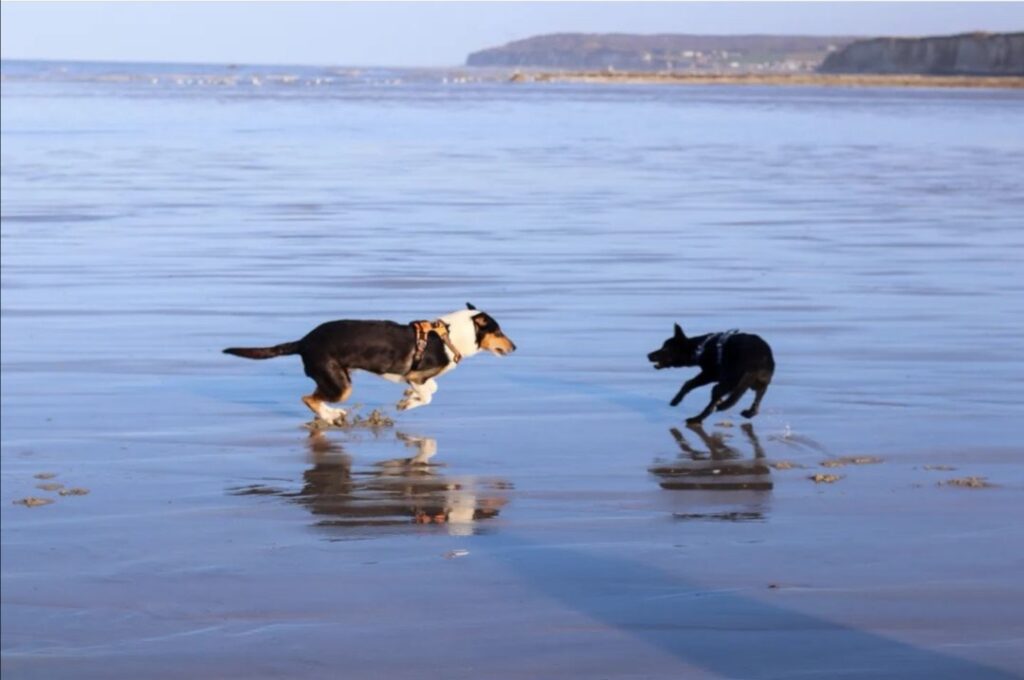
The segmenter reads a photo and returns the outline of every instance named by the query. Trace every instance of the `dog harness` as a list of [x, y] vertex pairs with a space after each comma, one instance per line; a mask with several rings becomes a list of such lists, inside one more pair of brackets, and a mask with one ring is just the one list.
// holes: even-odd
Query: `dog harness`
[[707, 346], [710, 342], [714, 341], [717, 349], [717, 366], [720, 367], [722, 363], [722, 358], [724, 346], [728, 339], [740, 331], [737, 329], [732, 329], [725, 332], [710, 335], [703, 340], [697, 348], [694, 354], [694, 358], [695, 362], [699, 363]]
[[423, 359], [430, 332], [436, 333], [452, 353], [452, 359], [455, 364], [459, 363], [462, 357], [461, 353], [456, 349], [450, 338], [447, 325], [441, 320], [430, 321], [424, 320], [419, 320], [410, 323], [415, 332], [415, 344], [411, 366], [415, 366]]

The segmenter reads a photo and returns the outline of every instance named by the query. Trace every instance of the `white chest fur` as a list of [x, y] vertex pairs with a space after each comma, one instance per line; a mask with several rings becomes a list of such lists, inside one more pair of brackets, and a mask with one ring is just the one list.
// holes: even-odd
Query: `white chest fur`
[[[476, 330], [472, 315], [478, 313], [473, 310], [460, 310], [440, 317], [449, 327], [449, 337], [454, 346], [464, 358], [474, 355], [480, 351], [476, 341]], [[446, 351], [451, 359], [452, 355], [451, 349], [446, 347]]]

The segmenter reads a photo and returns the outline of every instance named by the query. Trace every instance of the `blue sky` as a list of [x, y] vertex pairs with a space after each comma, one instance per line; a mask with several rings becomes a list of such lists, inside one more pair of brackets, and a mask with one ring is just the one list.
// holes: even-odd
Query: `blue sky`
[[410, 3], [357, 2], [335, 3], [262, 2], [116, 3], [92, 2], [3, 2], [0, 6], [0, 54], [4, 58], [183, 62], [422, 66], [461, 65], [469, 52], [537, 34], [553, 32], [606, 32], [730, 34], [759, 33], [875, 35], [928, 35], [980, 30], [999, 31], [1024, 30], [1024, 3], [921, 3], [629, 2], [522, 2]]

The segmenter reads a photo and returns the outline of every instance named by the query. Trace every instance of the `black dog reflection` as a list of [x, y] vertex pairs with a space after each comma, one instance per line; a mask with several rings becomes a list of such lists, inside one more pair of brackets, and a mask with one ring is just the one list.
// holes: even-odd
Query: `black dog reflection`
[[678, 429], [670, 428], [671, 433], [685, 457], [671, 465], [654, 466], [650, 468], [651, 472], [661, 478], [660, 487], [668, 489], [744, 490], [771, 490], [773, 485], [770, 476], [771, 470], [765, 462], [765, 453], [751, 425], [747, 423], [740, 428], [752, 446], [754, 453], [754, 460], [742, 460], [742, 455], [736, 448], [727, 444], [724, 435], [718, 432], [708, 435], [699, 424], [690, 425], [689, 429], [699, 437], [708, 450], [702, 451], [693, 448]]
[[354, 527], [383, 527], [414, 524], [444, 524], [452, 534], [471, 533], [474, 522], [496, 517], [507, 501], [505, 493], [512, 485], [501, 480], [472, 477], [458, 478], [438, 474], [439, 467], [428, 461], [437, 453], [437, 442], [432, 438], [396, 433], [396, 439], [415, 450], [412, 457], [381, 461], [368, 470], [354, 470], [352, 458], [339, 443], [333, 441], [321, 431], [312, 431], [307, 442], [313, 466], [303, 472], [303, 487], [297, 492], [257, 485], [233, 490], [237, 495], [275, 495], [288, 498], [304, 506], [314, 515], [322, 516], [317, 526]]
[[664, 489], [690, 492], [673, 498], [674, 504], [686, 504], [688, 510], [701, 510], [697, 512], [673, 512], [674, 517], [681, 519], [703, 519], [737, 521], [762, 519], [769, 491], [773, 488], [769, 467], [765, 462], [765, 452], [750, 423], [740, 428], [753, 450], [754, 459], [745, 459], [737, 448], [727, 443], [725, 435], [718, 432], [708, 435], [698, 423], [688, 427], [707, 449], [703, 450], [693, 447], [680, 430], [671, 427], [670, 431], [681, 452], [680, 458], [668, 464], [656, 464], [648, 469], [659, 478], [659, 485]]

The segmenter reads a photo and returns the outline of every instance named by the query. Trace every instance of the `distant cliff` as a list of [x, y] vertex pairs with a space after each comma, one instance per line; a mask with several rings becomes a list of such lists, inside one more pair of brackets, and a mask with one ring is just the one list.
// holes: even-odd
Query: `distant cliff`
[[613, 34], [583, 34], [570, 33], [537, 36], [469, 54], [467, 66], [548, 68], [577, 70], [612, 69], [631, 71], [711, 71], [734, 70], [757, 71], [789, 71], [812, 70], [818, 66], [828, 53], [853, 42], [854, 38], [844, 37], [752, 35], [742, 36], [722, 36], [671, 34], [653, 35]]
[[1024, 75], [1024, 33], [972, 33], [945, 37], [909, 38], [880, 38], [855, 42], [827, 56], [819, 70], [824, 73], [877, 74], [983, 75]]

